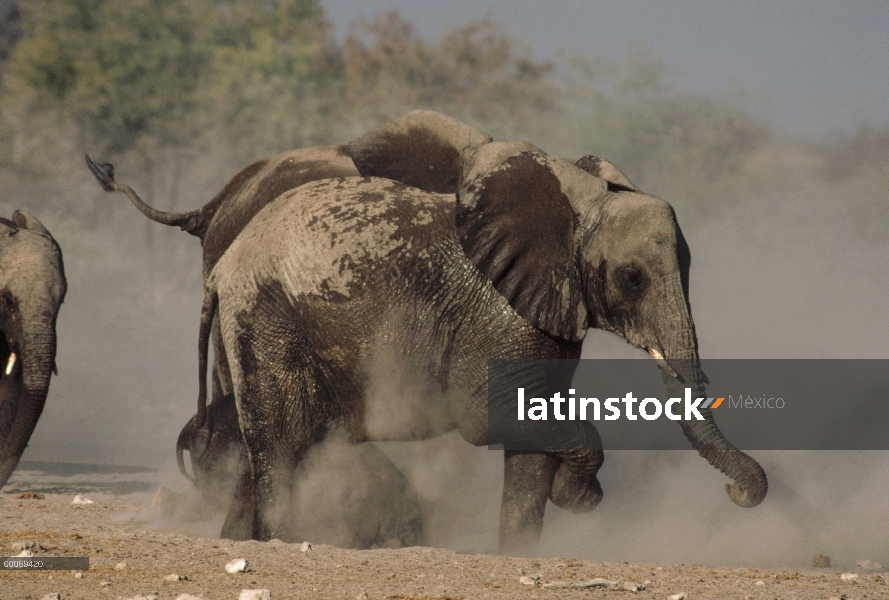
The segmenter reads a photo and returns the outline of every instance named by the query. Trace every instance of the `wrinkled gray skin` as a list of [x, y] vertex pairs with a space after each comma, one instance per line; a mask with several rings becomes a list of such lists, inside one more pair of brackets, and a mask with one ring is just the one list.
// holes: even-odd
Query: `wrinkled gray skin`
[[[320, 181], [287, 192], [258, 213], [219, 260], [207, 280], [200, 339], [201, 412], [206, 394], [206, 359], [211, 321], [218, 310], [223, 350], [228, 357], [237, 409], [249, 458], [222, 533], [227, 537], [275, 538], [285, 523], [283, 496], [302, 457], [332, 429], [344, 430], [354, 441], [422, 439], [456, 428], [470, 444], [487, 444], [486, 376], [488, 359], [578, 358], [586, 329], [595, 327], [615, 332], [656, 358], [670, 396], [680, 396], [687, 385], [696, 396], [704, 395], [705, 378], [699, 367], [696, 336], [688, 302], [689, 252], [669, 204], [636, 191], [629, 181], [607, 181], [521, 142], [497, 143], [461, 123], [413, 112], [349, 144], [349, 152], [362, 175], [385, 176]], [[500, 524], [501, 550], [508, 551], [533, 543], [539, 537], [546, 500], [577, 512], [594, 509], [603, 494], [595, 476], [602, 462], [601, 445], [593, 427], [577, 423], [573, 443], [549, 452], [506, 452], [504, 490]], [[680, 423], [693, 448], [734, 481], [726, 490], [741, 507], [759, 505], [768, 490], [762, 467], [725, 440], [707, 409], [704, 420]], [[457, 196], [447, 193], [456, 181]], [[582, 164], [594, 171], [604, 165]]]
[[[295, 485], [296, 494], [288, 511], [287, 521], [278, 538], [291, 543], [307, 539], [340, 547], [360, 548], [413, 546], [422, 542], [423, 522], [417, 494], [403, 474], [394, 467], [388, 457], [373, 444], [350, 445], [338, 437], [318, 446], [297, 477]], [[183, 429], [177, 444], [177, 458], [180, 469], [195, 485], [200, 492], [202, 500], [215, 510], [228, 510], [238, 477], [239, 460], [247, 466], [246, 449], [243, 445], [233, 393], [208, 406], [208, 421], [214, 425], [209, 437], [207, 428], [193, 428], [194, 417]], [[197, 442], [206, 448], [200, 455], [190, 452], [193, 477], [187, 472], [182, 451], [191, 449], [192, 431], [196, 431]], [[301, 538], [291, 525], [300, 521], [311, 524], [308, 531], [304, 525]]]
[[24, 211], [18, 210], [12, 214], [12, 220], [0, 219], [0, 364], [0, 449], [0, 488], [4, 485], [16, 467], [43, 410], [49, 387], [51, 374], [55, 368], [56, 336], [56, 317], [66, 292], [66, 285], [60, 248], [50, 234], [36, 218]]
[[[219, 258], [256, 213], [281, 194], [309, 182], [336, 177], [347, 177], [361, 174], [387, 177], [426, 191], [456, 194], [465, 161], [461, 153], [488, 143], [491, 137], [440, 114], [428, 111], [414, 111], [347, 145], [316, 147], [289, 151], [256, 162], [238, 172], [211, 201], [199, 209], [178, 213], [160, 211], [146, 204], [130, 186], [115, 181], [113, 165], [99, 164], [87, 156], [87, 164], [105, 190], [124, 192], [138, 210], [155, 222], [178, 227], [199, 238], [203, 248], [203, 270], [205, 278], [211, 272]], [[205, 414], [200, 412], [185, 425], [177, 441], [177, 458], [181, 472], [209, 497], [219, 491], [214, 481], [227, 479], [219, 448], [229, 448], [236, 421], [226, 420], [228, 406], [216, 407], [232, 389], [227, 359], [221, 348], [218, 327], [214, 322], [212, 334], [214, 349], [213, 381], [211, 401]], [[622, 189], [637, 190], [612, 163], [593, 156], [587, 156], [578, 161], [578, 166]], [[182, 452], [188, 450], [196, 473], [193, 478], [186, 470]], [[217, 430], [221, 431], [222, 439], [215, 445], [211, 433]], [[220, 471], [219, 477], [211, 473], [217, 464]]]

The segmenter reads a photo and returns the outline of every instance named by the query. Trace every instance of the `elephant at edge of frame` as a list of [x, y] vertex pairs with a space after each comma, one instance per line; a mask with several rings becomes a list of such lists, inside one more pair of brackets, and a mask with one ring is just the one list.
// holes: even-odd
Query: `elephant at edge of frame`
[[0, 373], [0, 488], [4, 485], [18, 464], [44, 408], [52, 375], [56, 370], [56, 319], [67, 289], [60, 248], [47, 229], [33, 216], [22, 210], [15, 210], [11, 220], [0, 218], [0, 361], [3, 369]]
[[[473, 445], [487, 444], [486, 376], [488, 359], [577, 359], [588, 327], [612, 331], [655, 358], [671, 396], [681, 396], [687, 386], [695, 396], [703, 396], [706, 379], [699, 366], [696, 334], [688, 301], [689, 251], [673, 211], [667, 202], [608, 182], [522, 142], [490, 142], [459, 154], [462, 165], [457, 196], [424, 191], [392, 180], [373, 177], [324, 180], [289, 191], [260, 211], [221, 257], [207, 280], [199, 343], [200, 387], [197, 424], [206, 418], [206, 370], [210, 325], [217, 310], [248, 459], [222, 532], [227, 538], [273, 539], [283, 521], [284, 494], [302, 457], [331, 430], [344, 430], [354, 441], [423, 439], [455, 429]], [[603, 496], [596, 475], [604, 457], [599, 438], [591, 424], [577, 422], [571, 435], [578, 444], [565, 451], [506, 452], [500, 528], [502, 552], [532, 544], [540, 537], [546, 500], [575, 512], [592, 510]], [[765, 473], [756, 461], [731, 445], [705, 408], [703, 421], [679, 422], [692, 447], [734, 482], [725, 488], [736, 505], [756, 507], [768, 493]], [[401, 153], [395, 136], [369, 134], [372, 142], [357, 140], [380, 165], [391, 165], [386, 152]]]

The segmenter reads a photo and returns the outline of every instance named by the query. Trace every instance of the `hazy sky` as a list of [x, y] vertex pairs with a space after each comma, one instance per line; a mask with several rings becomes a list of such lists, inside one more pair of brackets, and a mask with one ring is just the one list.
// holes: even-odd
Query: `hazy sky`
[[758, 100], [751, 106], [775, 126], [820, 135], [840, 131], [854, 131], [860, 124], [889, 127], [889, 2], [878, 0], [831, 2], [820, 0], [761, 0], [734, 2], [615, 0], [596, 1], [584, 0], [451, 0], [447, 2], [392, 0], [321, 0], [339, 35], [345, 33], [348, 23], [360, 15], [370, 16], [394, 7], [426, 37], [436, 37], [442, 30], [488, 15], [501, 22], [543, 56], [551, 56], [561, 49], [570, 54], [596, 54], [618, 59], [624, 56], [630, 43], [639, 42], [661, 54], [669, 66], [680, 70], [676, 85], [699, 92], [724, 93], [741, 88], [754, 91]]

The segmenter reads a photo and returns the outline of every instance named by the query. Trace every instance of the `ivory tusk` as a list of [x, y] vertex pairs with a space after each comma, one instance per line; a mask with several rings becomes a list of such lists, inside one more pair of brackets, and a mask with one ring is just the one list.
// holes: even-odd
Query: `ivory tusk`
[[684, 382], [683, 378], [667, 362], [660, 351], [654, 348], [647, 348], [648, 353], [650, 354], [660, 368], [669, 375], [680, 382]]
[[5, 372], [6, 375], [10, 375], [16, 361], [16, 353], [12, 352], [9, 357]]

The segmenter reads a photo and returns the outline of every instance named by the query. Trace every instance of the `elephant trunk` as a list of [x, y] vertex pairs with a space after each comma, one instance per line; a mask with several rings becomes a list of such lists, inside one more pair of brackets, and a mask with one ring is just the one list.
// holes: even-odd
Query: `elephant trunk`
[[46, 317], [29, 327], [24, 333], [18, 364], [7, 366], [8, 374], [4, 371], [3, 376], [20, 379], [20, 384], [17, 388], [18, 398], [7, 399], [16, 404], [6, 439], [0, 448], [0, 488], [4, 485], [16, 467], [35, 428], [44, 407], [49, 387], [51, 373], [54, 368], [54, 361], [56, 346], [53, 318]]
[[[742, 507], [754, 507], [761, 503], [767, 494], [768, 484], [765, 472], [755, 460], [732, 445], [725, 437], [717, 425], [710, 409], [698, 409], [704, 420], [680, 421], [683, 431], [693, 448], [712, 465], [735, 482], [726, 486], [726, 491], [733, 502]], [[690, 388], [692, 398], [706, 397], [705, 387], [706, 377], [700, 367], [695, 328], [681, 285], [677, 283], [666, 294], [673, 300], [667, 318], [659, 320], [663, 352], [663, 356], [658, 361], [663, 372], [662, 376], [670, 397], [684, 397], [686, 387]], [[657, 353], [648, 350], [658, 359]]]

